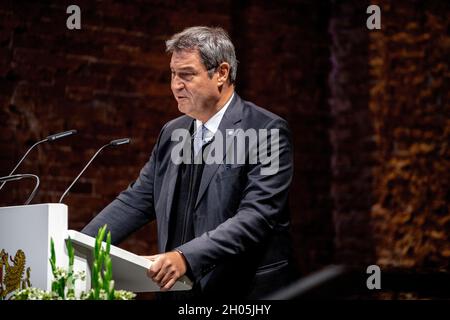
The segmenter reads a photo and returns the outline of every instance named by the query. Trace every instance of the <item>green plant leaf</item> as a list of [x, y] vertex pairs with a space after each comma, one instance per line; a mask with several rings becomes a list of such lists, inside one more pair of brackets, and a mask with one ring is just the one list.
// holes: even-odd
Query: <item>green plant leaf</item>
[[[111, 237], [111, 232], [109, 231], [107, 235], [107, 239], [106, 244], [107, 242], [106, 249], [106, 254], [109, 255], [110, 253]], [[106, 228], [106, 225], [105, 226]]]
[[56, 268], [56, 256], [55, 251], [53, 238], [51, 238], [50, 245], [50, 252], [51, 256], [49, 260], [51, 265], [53, 275], [55, 276]]
[[74, 266], [74, 249], [71, 240], [70, 236], [69, 236], [66, 242], [66, 247], [68, 252], [69, 262], [69, 268]]
[[[93, 252], [93, 258], [91, 284], [91, 289], [87, 292], [81, 292], [78, 298], [75, 295], [75, 281], [79, 279], [85, 280], [83, 272], [74, 272], [73, 268], [74, 262], [74, 250], [70, 236], [66, 242], [66, 246], [69, 258], [68, 270], [60, 268], [56, 266], [56, 256], [53, 238], [50, 239], [50, 256], [49, 261], [51, 266], [54, 279], [51, 286], [52, 291], [48, 292], [32, 287], [28, 280], [28, 288], [24, 288], [15, 292], [11, 298], [15, 300], [59, 300], [63, 299], [72, 300], [76, 299], [89, 300], [99, 299], [118, 300], [128, 300], [133, 299], [136, 295], [132, 292], [121, 290], [115, 291], [114, 286], [115, 282], [112, 279], [112, 261], [110, 255], [111, 233], [108, 231], [105, 248], [101, 245], [105, 236], [107, 226], [106, 223], [99, 231], [95, 240], [95, 244]], [[29, 279], [29, 267], [27, 273]]]

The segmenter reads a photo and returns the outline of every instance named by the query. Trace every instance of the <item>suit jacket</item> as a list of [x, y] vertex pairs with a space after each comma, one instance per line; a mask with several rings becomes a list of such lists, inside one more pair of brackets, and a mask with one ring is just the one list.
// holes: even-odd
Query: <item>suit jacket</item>
[[[242, 100], [236, 93], [223, 117], [218, 129], [224, 138], [228, 130], [267, 129], [279, 129], [279, 171], [273, 175], [261, 175], [262, 163], [250, 164], [207, 164], [204, 168], [193, 214], [195, 238], [179, 247], [188, 262], [191, 276], [199, 285], [204, 296], [209, 298], [230, 297], [258, 298], [287, 284], [291, 279], [290, 254], [291, 250], [289, 234], [288, 192], [293, 173], [292, 146], [290, 132], [286, 121], [276, 115], [249, 102]], [[165, 124], [154, 147], [149, 160], [141, 170], [138, 178], [112, 202], [99, 213], [82, 231], [94, 237], [100, 227], [107, 224], [112, 236], [112, 242], [117, 244], [131, 233], [150, 221], [156, 219], [158, 234], [158, 250], [165, 253], [168, 237], [169, 221], [179, 166], [171, 158], [173, 148], [180, 141], [172, 141], [171, 134], [176, 129], [189, 129], [194, 119], [184, 115]], [[228, 150], [224, 142], [224, 153]]]

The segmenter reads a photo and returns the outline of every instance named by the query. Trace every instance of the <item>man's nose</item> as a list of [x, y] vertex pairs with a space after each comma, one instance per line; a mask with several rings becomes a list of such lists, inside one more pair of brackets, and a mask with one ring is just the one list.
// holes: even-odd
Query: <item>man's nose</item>
[[177, 76], [175, 76], [171, 81], [172, 86], [173, 90], [179, 91], [180, 90], [184, 88], [184, 84], [182, 80]]

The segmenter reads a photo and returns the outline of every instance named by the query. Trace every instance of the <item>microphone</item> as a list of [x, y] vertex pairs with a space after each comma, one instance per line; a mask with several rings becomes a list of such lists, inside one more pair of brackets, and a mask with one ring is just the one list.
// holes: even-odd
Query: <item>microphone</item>
[[98, 150], [92, 157], [82, 170], [65, 191], [60, 198], [58, 203], [62, 203], [63, 198], [64, 198], [71, 188], [76, 182], [83, 173], [100, 152], [105, 148], [109, 146], [117, 146], [130, 143], [130, 139], [128, 138], [121, 138], [123, 139], [119, 139], [113, 140], [107, 144], [106, 144], [99, 149]]
[[77, 130], [70, 130], [68, 131], [62, 132], [51, 135], [46, 138], [49, 142], [52, 142], [58, 139], [66, 137], [77, 133]]
[[[75, 130], [69, 130], [71, 131], [67, 131], [54, 134], [49, 136], [44, 139], [37, 142], [30, 147], [25, 154], [19, 161], [17, 164], [10, 173], [9, 176], [11, 176], [22, 162], [32, 149], [38, 145], [45, 142], [52, 142], [58, 139], [66, 137], [74, 134], [78, 132]], [[0, 186], [0, 190], [1, 190], [6, 182], [5, 180]]]
[[28, 205], [34, 197], [36, 193], [40, 183], [40, 181], [39, 177], [33, 174], [15, 174], [17, 175], [12, 175], [1, 177], [0, 176], [0, 181], [4, 184], [7, 182], [11, 181], [20, 180], [24, 178], [33, 178], [37, 181], [36, 182], [35, 186], [27, 201], [23, 204]]
[[128, 138], [124, 138], [120, 139], [112, 140], [109, 144], [109, 145], [114, 146], [123, 145], [121, 144], [126, 144], [130, 143], [130, 139]]

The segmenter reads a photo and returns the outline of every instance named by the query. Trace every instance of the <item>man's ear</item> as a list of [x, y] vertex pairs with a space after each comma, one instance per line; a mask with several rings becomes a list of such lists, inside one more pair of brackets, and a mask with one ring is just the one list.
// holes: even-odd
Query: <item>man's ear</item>
[[217, 70], [218, 74], [217, 83], [218, 81], [218, 86], [221, 86], [227, 82], [230, 76], [230, 69], [231, 69], [230, 65], [226, 62], [222, 62], [219, 66]]

